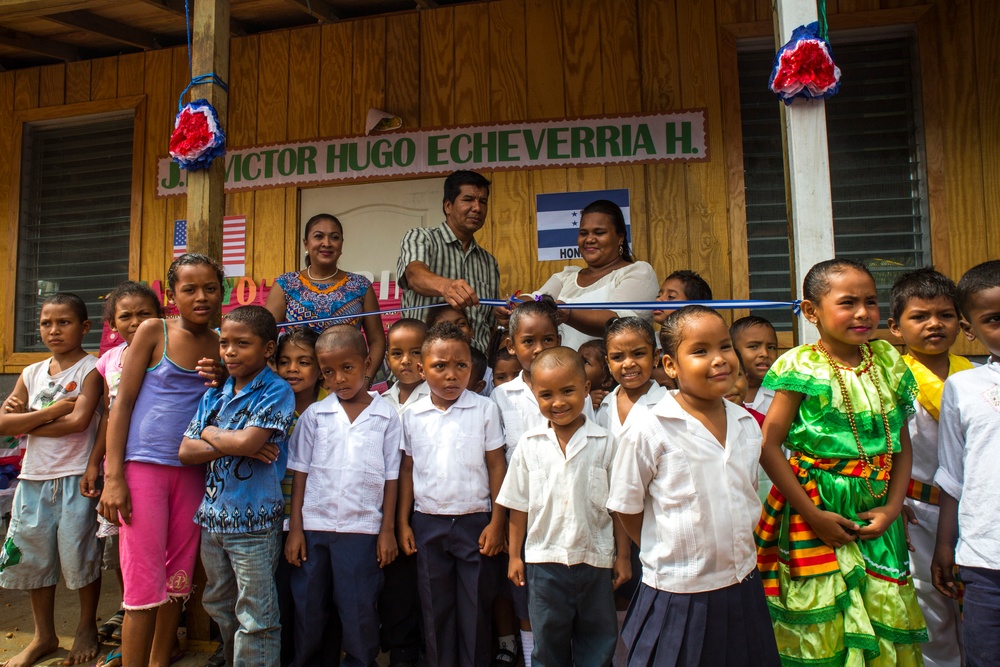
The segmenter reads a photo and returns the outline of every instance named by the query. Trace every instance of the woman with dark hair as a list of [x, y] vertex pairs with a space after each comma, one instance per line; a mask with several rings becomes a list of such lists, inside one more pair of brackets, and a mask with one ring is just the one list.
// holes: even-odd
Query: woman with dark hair
[[[370, 281], [362, 275], [351, 273], [337, 267], [343, 251], [344, 235], [342, 224], [335, 216], [323, 213], [312, 217], [306, 222], [303, 243], [306, 253], [306, 269], [287, 273], [276, 278], [267, 297], [265, 306], [274, 316], [277, 322], [297, 322], [341, 316], [347, 316], [379, 310], [378, 302]], [[350, 324], [362, 329], [367, 340], [373, 372], [380, 368], [384, 358], [386, 341], [380, 315], [369, 315], [364, 317], [350, 317], [334, 322], [324, 322], [305, 325], [319, 333], [333, 324]]]
[[[550, 295], [560, 303], [575, 303], [653, 301], [659, 290], [659, 282], [652, 266], [646, 262], [634, 260], [630, 251], [623, 212], [618, 205], [608, 200], [597, 200], [584, 208], [581, 213], [578, 236], [578, 246], [581, 258], [587, 263], [586, 267], [568, 266], [551, 277], [536, 293]], [[652, 311], [612, 310], [592, 310], [559, 308], [560, 330], [563, 345], [577, 350], [585, 341], [602, 337], [606, 323], [610, 318], [633, 316], [651, 320]], [[498, 320], [505, 320], [506, 309], [499, 308], [497, 314]]]

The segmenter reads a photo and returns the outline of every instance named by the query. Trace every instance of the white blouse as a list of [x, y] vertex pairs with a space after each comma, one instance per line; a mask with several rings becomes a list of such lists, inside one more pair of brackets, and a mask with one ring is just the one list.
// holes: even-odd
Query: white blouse
[[[579, 286], [577, 280], [581, 267], [568, 266], [552, 276], [535, 294], [547, 294], [558, 300], [569, 303], [628, 302], [655, 300], [659, 289], [659, 282], [655, 271], [651, 265], [642, 261], [636, 261], [606, 275], [591, 285], [584, 287]], [[596, 338], [564, 324], [559, 327], [563, 345], [576, 350], [585, 342]], [[636, 316], [652, 322], [652, 311], [648, 310], [639, 311], [615, 309], [619, 317]]]
[[726, 442], [720, 443], [702, 423], [685, 411], [670, 392], [626, 430], [620, 440], [612, 472], [608, 509], [625, 514], [643, 514], [640, 551], [643, 583], [658, 590], [686, 594], [711, 591], [737, 584], [757, 567], [753, 530], [760, 517], [761, 504], [754, 490], [763, 435], [754, 418], [743, 408], [726, 401]]
[[642, 414], [655, 405], [666, 395], [667, 389], [653, 380], [647, 392], [636, 401], [626, 418], [624, 424], [620, 419], [619, 412], [617, 406], [617, 398], [622, 387], [618, 386], [605, 397], [597, 411], [597, 421], [599, 425], [609, 430], [614, 438], [619, 439], [626, 427], [630, 426], [638, 420]]

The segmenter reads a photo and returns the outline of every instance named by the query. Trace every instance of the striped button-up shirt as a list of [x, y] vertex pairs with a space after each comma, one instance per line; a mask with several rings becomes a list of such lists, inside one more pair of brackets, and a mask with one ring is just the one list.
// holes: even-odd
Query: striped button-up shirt
[[[402, 301], [402, 308], [426, 305], [443, 302], [443, 298], [423, 296], [411, 289], [405, 275], [406, 267], [412, 262], [423, 262], [434, 274], [451, 279], [465, 279], [480, 298], [498, 298], [499, 288], [499, 268], [495, 258], [472, 239], [467, 250], [463, 250], [462, 243], [444, 221], [436, 228], [413, 228], [403, 236], [397, 266], [397, 281], [404, 290]], [[479, 306], [468, 309], [467, 314], [474, 331], [473, 344], [483, 352], [487, 349], [494, 320], [492, 307]], [[423, 313], [414, 316], [425, 317]]]

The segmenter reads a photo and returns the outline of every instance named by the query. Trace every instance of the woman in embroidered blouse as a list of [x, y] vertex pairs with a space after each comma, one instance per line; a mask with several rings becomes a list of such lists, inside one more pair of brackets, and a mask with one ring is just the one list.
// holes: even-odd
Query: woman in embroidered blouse
[[[551, 277], [536, 293], [550, 295], [559, 302], [568, 303], [650, 301], [655, 300], [660, 284], [652, 266], [646, 262], [634, 260], [630, 252], [623, 213], [619, 206], [609, 200], [598, 200], [585, 207], [581, 213], [578, 236], [578, 246], [586, 267], [568, 266]], [[567, 309], [559, 308], [560, 330], [563, 345], [576, 349], [589, 340], [603, 337], [605, 325], [610, 318], [633, 316], [651, 321], [652, 311]], [[509, 314], [507, 308], [497, 307], [496, 312], [498, 321], [504, 322]]]
[[[337, 266], [343, 251], [344, 236], [342, 224], [334, 215], [318, 213], [306, 222], [303, 244], [306, 251], [306, 268], [301, 271], [285, 273], [275, 279], [266, 301], [266, 307], [274, 316], [277, 322], [298, 322], [340, 316], [347, 316], [379, 310], [376, 296], [369, 280], [363, 276], [342, 270]], [[386, 341], [380, 315], [370, 315], [305, 325], [319, 333], [333, 324], [352, 324], [362, 329], [367, 341], [373, 369], [379, 369], [384, 358]]]

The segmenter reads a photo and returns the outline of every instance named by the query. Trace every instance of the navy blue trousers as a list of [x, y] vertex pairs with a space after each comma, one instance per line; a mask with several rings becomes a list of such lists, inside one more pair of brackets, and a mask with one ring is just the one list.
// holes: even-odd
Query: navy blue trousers
[[488, 512], [452, 516], [423, 514], [418, 512], [411, 519], [417, 547], [418, 586], [424, 621], [427, 664], [439, 667], [488, 667], [491, 661], [491, 608], [498, 581], [496, 558], [481, 556], [477, 540], [492, 517]]
[[532, 666], [539, 667], [607, 667], [611, 664], [617, 640], [618, 630], [613, 591], [613, 576], [611, 568], [599, 568], [584, 564], [569, 566], [553, 563], [529, 563], [526, 567], [529, 592], [528, 606], [535, 641], [532, 656]]
[[960, 578], [964, 585], [963, 632], [966, 667], [983, 667], [1000, 665], [1000, 570], [968, 567], [960, 567]]
[[[376, 559], [377, 535], [339, 533], [320, 531], [305, 531], [307, 559], [292, 572], [291, 587], [296, 602], [295, 619], [295, 655], [293, 664], [297, 667], [318, 667], [329, 663], [325, 638], [330, 613], [339, 613], [342, 629], [342, 647], [345, 653], [341, 665], [353, 667], [368, 667], [374, 664], [379, 651], [379, 622], [377, 603], [384, 579]], [[331, 591], [333, 607], [329, 605]]]

